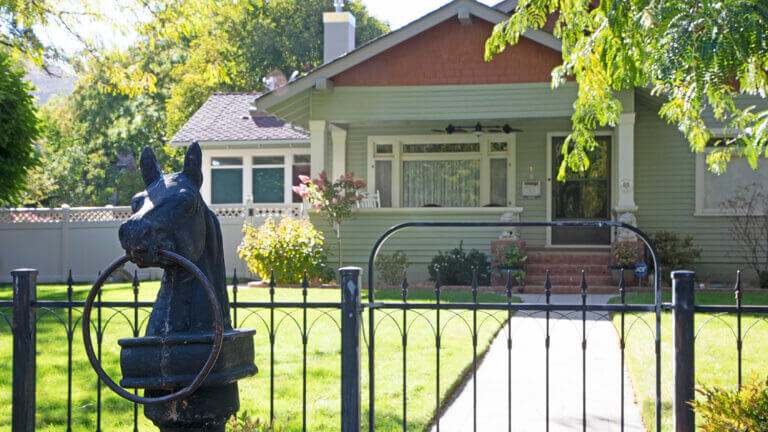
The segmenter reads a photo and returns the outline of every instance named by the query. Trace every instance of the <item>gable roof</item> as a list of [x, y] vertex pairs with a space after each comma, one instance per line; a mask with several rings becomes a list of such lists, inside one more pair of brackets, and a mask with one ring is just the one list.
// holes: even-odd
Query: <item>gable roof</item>
[[252, 101], [262, 93], [231, 93], [214, 93], [208, 99], [176, 134], [171, 141], [171, 145], [184, 145], [198, 140], [201, 144], [208, 142], [277, 142], [308, 142], [309, 135], [293, 129], [290, 124], [273, 116], [253, 112]]
[[[319, 80], [328, 79], [385, 51], [449, 19], [456, 17], [460, 11], [466, 11], [473, 16], [495, 24], [508, 19], [509, 15], [499, 10], [473, 0], [455, 0], [399, 29], [383, 35], [364, 44], [349, 53], [318, 67], [281, 88], [264, 94], [256, 98], [257, 108], [262, 111], [280, 102], [296, 95], [315, 86]], [[533, 30], [528, 32], [523, 36], [540, 44], [559, 51], [561, 50], [561, 42], [549, 33], [539, 30]]]

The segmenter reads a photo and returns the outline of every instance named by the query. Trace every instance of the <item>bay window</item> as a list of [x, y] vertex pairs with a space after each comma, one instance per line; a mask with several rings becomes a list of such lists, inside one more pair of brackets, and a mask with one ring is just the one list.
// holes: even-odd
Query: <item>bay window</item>
[[510, 184], [514, 179], [514, 135], [494, 135], [490, 134], [478, 136], [463, 134], [461, 135], [383, 136], [369, 138], [369, 192], [379, 191], [382, 207], [479, 207], [486, 206], [505, 207], [514, 205], [514, 186]]
[[301, 202], [301, 198], [293, 193], [292, 186], [299, 183], [298, 175], [309, 175], [310, 159], [307, 148], [295, 148], [297, 149], [223, 150], [204, 150], [204, 156], [206, 175], [210, 180], [209, 186], [204, 185], [201, 191], [206, 199], [210, 198], [210, 204], [240, 204], [251, 202], [258, 204], [284, 204]]

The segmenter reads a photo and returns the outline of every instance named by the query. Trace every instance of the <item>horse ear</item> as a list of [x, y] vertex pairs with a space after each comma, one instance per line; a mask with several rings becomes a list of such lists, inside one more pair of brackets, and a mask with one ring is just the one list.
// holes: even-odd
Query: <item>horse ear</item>
[[194, 183], [198, 189], [201, 187], [203, 179], [202, 170], [202, 156], [201, 149], [198, 142], [193, 142], [188, 148], [185, 156], [183, 172]]
[[150, 147], [146, 146], [141, 154], [140, 161], [141, 174], [145, 184], [147, 187], [162, 176], [161, 170], [154, 153]]

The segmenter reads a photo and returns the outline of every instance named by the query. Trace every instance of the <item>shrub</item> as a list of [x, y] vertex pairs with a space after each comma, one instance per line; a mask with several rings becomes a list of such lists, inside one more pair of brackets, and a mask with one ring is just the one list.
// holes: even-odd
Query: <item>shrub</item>
[[440, 251], [431, 261], [428, 267], [431, 280], [436, 280], [437, 273], [439, 269], [441, 283], [447, 285], [469, 285], [472, 283], [473, 271], [477, 272], [478, 283], [482, 285], [488, 285], [490, 282], [490, 263], [487, 255], [477, 250], [473, 249], [467, 253], [463, 248], [463, 241], [458, 247], [446, 252]]
[[613, 248], [614, 265], [621, 267], [634, 267], [639, 259], [638, 243], [634, 241], [622, 241], [615, 244]]
[[768, 432], [768, 378], [765, 382], [756, 380], [752, 383], [742, 387], [740, 391], [734, 390], [730, 391], [719, 388], [705, 388], [697, 391], [704, 396], [704, 400], [695, 402], [693, 406], [700, 418], [698, 428], [705, 432], [748, 431], [753, 432]]
[[397, 251], [390, 255], [378, 255], [376, 263], [376, 269], [379, 278], [385, 285], [397, 285], [401, 283], [405, 272], [410, 265], [407, 260], [407, 255], [401, 251]]
[[760, 273], [760, 288], [768, 289], [768, 271], [764, 271]]
[[693, 237], [687, 234], [682, 240], [677, 233], [661, 229], [652, 235], [652, 242], [659, 256], [663, 273], [663, 279], [669, 283], [671, 271], [684, 269], [691, 266], [701, 256], [701, 249], [693, 246]]
[[275, 280], [281, 283], [300, 283], [305, 269], [310, 280], [328, 281], [333, 279], [333, 271], [325, 265], [326, 256], [323, 250], [323, 235], [314, 228], [310, 221], [306, 218], [297, 219], [285, 216], [277, 225], [272, 218], [268, 218], [264, 224], [257, 228], [246, 222], [243, 229], [245, 235], [238, 249], [239, 256], [247, 262], [250, 271], [266, 279], [273, 270]]

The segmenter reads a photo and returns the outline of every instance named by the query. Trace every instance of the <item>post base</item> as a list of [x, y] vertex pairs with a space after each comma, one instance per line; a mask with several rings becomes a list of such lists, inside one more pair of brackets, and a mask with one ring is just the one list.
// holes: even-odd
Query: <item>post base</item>
[[[200, 388], [187, 398], [160, 405], [145, 405], [144, 414], [163, 432], [224, 432], [227, 420], [239, 410], [238, 386], [236, 382], [222, 386]], [[146, 390], [146, 396], [160, 396], [168, 392], [155, 390]]]

